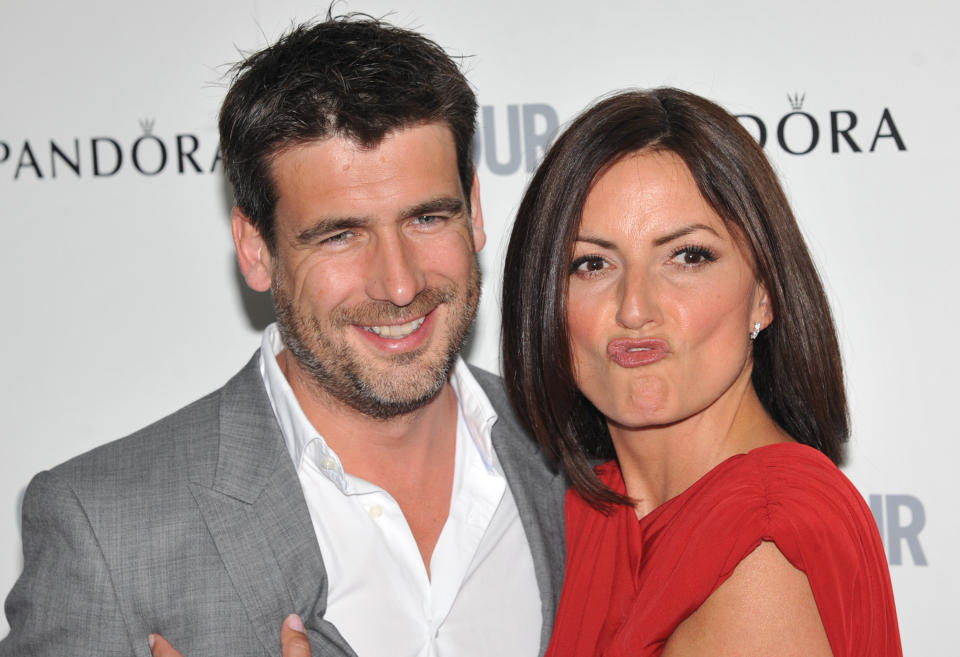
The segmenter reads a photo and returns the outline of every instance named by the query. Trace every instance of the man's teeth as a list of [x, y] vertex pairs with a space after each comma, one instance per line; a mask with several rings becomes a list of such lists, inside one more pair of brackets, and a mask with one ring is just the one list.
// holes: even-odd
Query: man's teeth
[[398, 339], [406, 337], [419, 329], [425, 320], [424, 316], [407, 323], [398, 325], [378, 326], [366, 326], [365, 330], [374, 333], [379, 336], [387, 338]]

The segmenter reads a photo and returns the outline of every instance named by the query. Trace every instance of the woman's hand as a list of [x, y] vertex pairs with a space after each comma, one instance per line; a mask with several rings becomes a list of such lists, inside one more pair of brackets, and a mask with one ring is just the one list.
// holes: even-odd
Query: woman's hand
[[282, 626], [281, 633], [281, 639], [282, 657], [311, 657], [311, 648], [307, 637], [305, 631], [302, 619], [297, 614], [292, 614], [285, 619]]
[[[281, 630], [281, 643], [282, 657], [311, 657], [310, 645], [304, 630], [303, 622], [297, 614], [292, 614], [284, 620]], [[184, 657], [164, 638], [158, 634], [151, 634], [148, 639], [151, 649], [152, 657]]]

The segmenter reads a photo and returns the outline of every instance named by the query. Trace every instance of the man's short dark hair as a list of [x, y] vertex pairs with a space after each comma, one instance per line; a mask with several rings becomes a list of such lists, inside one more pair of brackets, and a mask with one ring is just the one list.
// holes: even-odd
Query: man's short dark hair
[[288, 147], [334, 136], [351, 139], [363, 148], [375, 148], [390, 131], [432, 122], [447, 124], [453, 134], [460, 180], [465, 197], [469, 199], [473, 176], [472, 147], [477, 108], [475, 95], [457, 64], [437, 44], [419, 34], [358, 13], [333, 18], [329, 13], [324, 21], [297, 26], [272, 45], [245, 58], [232, 68], [233, 79], [219, 116], [220, 148], [227, 177], [233, 187], [236, 205], [252, 221], [271, 251], [275, 250], [274, 217], [277, 195], [271, 172], [271, 161]]

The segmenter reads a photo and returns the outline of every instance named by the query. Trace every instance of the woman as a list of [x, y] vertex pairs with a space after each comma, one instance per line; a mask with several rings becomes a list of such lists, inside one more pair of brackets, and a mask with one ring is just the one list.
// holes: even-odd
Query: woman
[[[503, 376], [522, 422], [564, 467], [573, 485], [567, 499], [567, 571], [549, 656], [620, 655], [901, 655], [896, 617], [883, 549], [870, 513], [859, 494], [837, 469], [848, 428], [839, 349], [825, 294], [779, 183], [758, 145], [730, 114], [701, 97], [673, 89], [619, 93], [583, 113], [551, 147], [522, 201], [508, 250], [503, 289]], [[613, 459], [594, 469], [594, 458]]]

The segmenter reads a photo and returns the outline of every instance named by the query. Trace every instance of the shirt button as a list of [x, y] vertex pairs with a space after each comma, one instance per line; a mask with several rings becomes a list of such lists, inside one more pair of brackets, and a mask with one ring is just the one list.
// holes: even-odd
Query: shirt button
[[322, 468], [329, 470], [334, 470], [336, 467], [336, 461], [330, 457], [325, 457], [321, 463]]
[[383, 510], [381, 506], [376, 504], [369, 507], [368, 512], [371, 518], [378, 518], [383, 515]]

